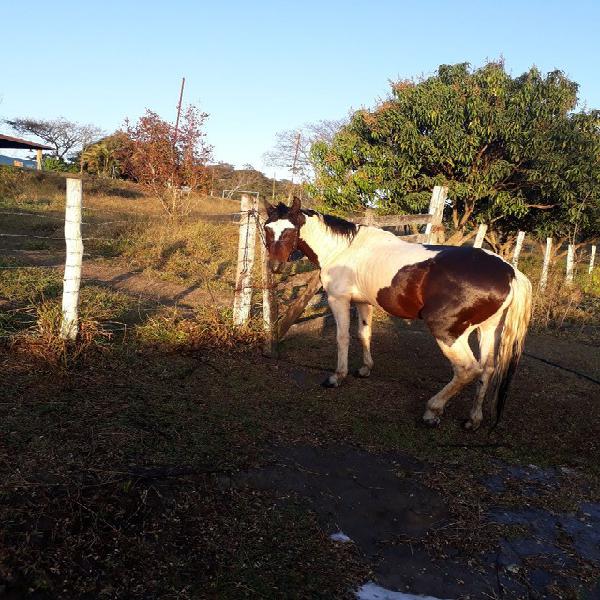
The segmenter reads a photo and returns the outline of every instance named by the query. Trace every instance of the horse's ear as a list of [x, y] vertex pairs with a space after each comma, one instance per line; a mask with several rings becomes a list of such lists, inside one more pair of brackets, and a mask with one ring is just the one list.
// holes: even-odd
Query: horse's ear
[[267, 213], [269, 217], [272, 217], [277, 211], [276, 207], [272, 205], [267, 201], [269, 200], [265, 200], [265, 206]]
[[290, 208], [291, 212], [292, 212], [296, 213], [300, 211], [301, 206], [301, 202], [299, 198], [295, 196], [293, 198], [292, 204]]

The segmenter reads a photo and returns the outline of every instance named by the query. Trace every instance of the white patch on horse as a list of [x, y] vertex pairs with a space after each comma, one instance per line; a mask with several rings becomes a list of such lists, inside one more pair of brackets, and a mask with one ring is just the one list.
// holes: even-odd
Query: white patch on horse
[[290, 221], [286, 219], [281, 219], [265, 225], [272, 230], [274, 234], [274, 241], [278, 241], [284, 231], [290, 229], [295, 229], [294, 224]]

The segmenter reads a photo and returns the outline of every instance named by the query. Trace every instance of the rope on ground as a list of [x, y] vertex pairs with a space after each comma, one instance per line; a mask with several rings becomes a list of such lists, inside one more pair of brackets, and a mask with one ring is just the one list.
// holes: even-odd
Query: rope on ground
[[534, 359], [544, 363], [550, 366], [569, 372], [587, 380], [600, 386], [600, 380], [581, 372], [571, 368], [563, 366], [559, 364], [527, 352], [523, 352], [523, 355]]

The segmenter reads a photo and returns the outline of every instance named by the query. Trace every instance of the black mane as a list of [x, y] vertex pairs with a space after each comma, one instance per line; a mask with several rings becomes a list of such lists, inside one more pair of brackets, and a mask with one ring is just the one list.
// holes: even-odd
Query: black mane
[[334, 234], [346, 236], [351, 239], [356, 235], [357, 229], [357, 225], [340, 217], [332, 215], [324, 214], [319, 213], [311, 209], [302, 209], [302, 212], [308, 216], [316, 216], [320, 217], [329, 230]]

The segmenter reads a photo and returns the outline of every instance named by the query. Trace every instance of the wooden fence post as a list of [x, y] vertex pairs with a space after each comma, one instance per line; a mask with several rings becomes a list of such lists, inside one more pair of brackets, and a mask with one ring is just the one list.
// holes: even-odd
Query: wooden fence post
[[277, 324], [277, 339], [282, 340], [289, 329], [296, 321], [300, 317], [311, 298], [318, 292], [321, 287], [320, 270], [312, 272], [307, 281], [305, 289], [299, 294], [297, 298], [290, 303], [286, 311]]
[[[267, 356], [276, 356], [278, 351], [278, 340], [276, 323], [278, 314], [277, 297], [274, 289], [275, 281], [273, 274], [268, 263], [269, 259], [264, 241], [261, 241], [262, 277], [263, 325], [265, 335], [264, 354]], [[263, 228], [263, 224], [259, 221], [258, 226]]]
[[236, 281], [233, 310], [233, 323], [237, 326], [246, 323], [249, 317], [252, 297], [252, 269], [254, 262], [256, 226], [256, 217], [258, 206], [258, 197], [244, 194], [241, 197], [241, 212]]
[[83, 251], [83, 244], [81, 232], [82, 197], [82, 179], [66, 178], [65, 232], [66, 254], [63, 283], [62, 314], [60, 337], [66, 340], [75, 340], [78, 332], [78, 307]]
[[375, 221], [374, 216], [374, 210], [371, 208], [367, 208], [365, 211], [364, 218], [362, 223], [366, 226], [368, 226], [373, 225]]
[[425, 232], [427, 243], [433, 244], [437, 243], [440, 236], [438, 230], [442, 223], [443, 217], [443, 212], [447, 196], [448, 188], [445, 186], [435, 186], [432, 192], [428, 214], [432, 215], [432, 221], [426, 225]]
[[594, 267], [595, 258], [596, 252], [596, 245], [593, 245], [591, 248], [590, 261], [588, 270], [588, 274], [592, 274]]
[[515, 246], [513, 254], [512, 264], [516, 269], [518, 266], [519, 258], [521, 251], [526, 232], [522, 231], [519, 231], [517, 237]]
[[566, 273], [565, 280], [568, 285], [573, 284], [574, 270], [575, 248], [573, 244], [569, 244], [568, 246], [566, 266]]
[[475, 248], [481, 248], [487, 231], [488, 226], [485, 224], [480, 224], [478, 230], [473, 246]]
[[549, 266], [552, 248], [552, 238], [547, 238], [546, 246], [543, 263], [542, 270], [539, 283], [539, 287], [542, 291], [545, 290], [547, 283]]

